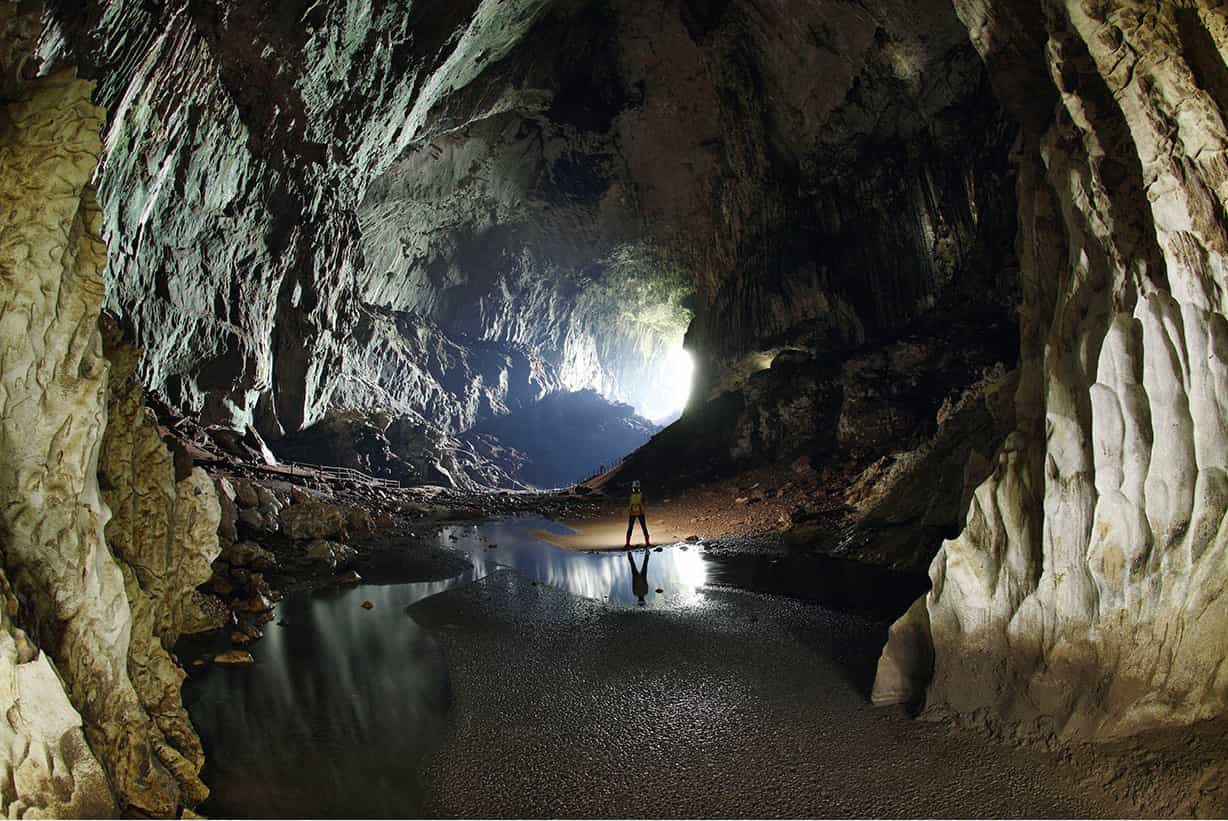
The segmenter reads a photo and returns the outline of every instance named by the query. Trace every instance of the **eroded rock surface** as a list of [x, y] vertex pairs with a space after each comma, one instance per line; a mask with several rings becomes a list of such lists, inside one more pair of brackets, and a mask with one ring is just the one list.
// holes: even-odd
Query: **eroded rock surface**
[[995, 462], [992, 477], [976, 489], [963, 533], [945, 544], [931, 568], [934, 590], [927, 599], [936, 659], [928, 709], [1025, 724], [1035, 732], [1102, 738], [1222, 716], [1228, 708], [1228, 601], [1222, 569], [1228, 546], [1223, 524], [1228, 502], [1228, 438], [1224, 410], [1228, 397], [1228, 327], [1223, 287], [1228, 240], [1224, 55], [1228, 48], [1225, 11], [1207, 4], [1047, 2], [1043, 19], [1026, 3], [959, 1], [957, 5], [993, 75], [999, 93], [1027, 128], [1019, 153], [1020, 250], [1024, 288], [1022, 369], [1015, 399], [1017, 424]]
[[[152, 812], [173, 813], [179, 804], [178, 786], [159, 762], [151, 740], [158, 735], [130, 679], [128, 668], [132, 618], [122, 570], [105, 545], [104, 528], [110, 514], [101, 497], [96, 473], [106, 413], [107, 368], [98, 328], [105, 249], [98, 237], [101, 217], [90, 184], [101, 148], [97, 134], [103, 113], [90, 102], [92, 87], [68, 69], [30, 84], [4, 108], [0, 175], [8, 204], [0, 223], [3, 306], [0, 313], [5, 408], [0, 416], [0, 493], [5, 539], [5, 565], [31, 636], [53, 661], [72, 703], [82, 716], [89, 745], [104, 764], [120, 801]], [[84, 784], [94, 778], [91, 756], [78, 748], [65, 760], [71, 778]], [[58, 801], [53, 784], [26, 782], [20, 800], [30, 807]], [[63, 716], [52, 686], [44, 695], [52, 715]]]
[[124, 343], [114, 322], [104, 322], [104, 351], [111, 364], [107, 421], [97, 470], [104, 500], [112, 514], [105, 528], [106, 542], [122, 569], [132, 617], [127, 671], [144, 707], [160, 734], [151, 742], [161, 764], [175, 776], [184, 805], [194, 806], [204, 800], [209, 792], [198, 777], [205, 755], [181, 701], [180, 690], [185, 674], [168, 652], [182, 633], [185, 621], [194, 621], [193, 590], [212, 575], [211, 562], [221, 550], [218, 539], [221, 511], [213, 482], [200, 467], [178, 467], [145, 406], [144, 391], [135, 374], [141, 352]]

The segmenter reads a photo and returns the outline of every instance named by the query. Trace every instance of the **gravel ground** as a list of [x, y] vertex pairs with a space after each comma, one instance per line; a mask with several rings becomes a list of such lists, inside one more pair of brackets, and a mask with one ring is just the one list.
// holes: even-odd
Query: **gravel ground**
[[454, 695], [439, 748], [425, 763], [426, 808], [442, 816], [664, 817], [877, 816], [914, 817], [1125, 817], [1134, 813], [1100, 789], [1099, 781], [1055, 753], [996, 744], [973, 732], [910, 719], [900, 710], [871, 708], [866, 697], [886, 624], [779, 597], [725, 590], [707, 591], [700, 607], [672, 610], [623, 609], [530, 583], [513, 572], [499, 572], [476, 584], [434, 596], [409, 608], [410, 615], [440, 641], [449, 666]]

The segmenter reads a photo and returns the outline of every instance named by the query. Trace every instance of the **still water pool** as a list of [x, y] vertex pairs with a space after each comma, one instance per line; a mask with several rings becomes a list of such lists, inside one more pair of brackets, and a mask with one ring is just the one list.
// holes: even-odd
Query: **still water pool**
[[[645, 550], [600, 552], [563, 549], [545, 539], [573, 534], [568, 528], [545, 519], [515, 518], [481, 524], [448, 526], [437, 535], [441, 546], [460, 552], [469, 565], [462, 573], [442, 581], [375, 585], [285, 596], [261, 640], [251, 648], [256, 664], [239, 668], [208, 668], [191, 676], [184, 686], [184, 701], [204, 743], [208, 762], [203, 776], [213, 793], [202, 809], [211, 816], [286, 817], [414, 817], [425, 812], [418, 772], [443, 728], [452, 695], [446, 662], [435, 640], [405, 612], [415, 602], [508, 568], [538, 583], [620, 607], [656, 609], [702, 606], [705, 588], [715, 584], [774, 592], [802, 592], [855, 599], [857, 590], [887, 590], [878, 576], [861, 581], [839, 566], [809, 563], [804, 570], [787, 561], [743, 558], [713, 562], [695, 546], [667, 545], [659, 552]], [[914, 579], [898, 593], [897, 613], [916, 595]], [[368, 599], [374, 608], [359, 607]]]

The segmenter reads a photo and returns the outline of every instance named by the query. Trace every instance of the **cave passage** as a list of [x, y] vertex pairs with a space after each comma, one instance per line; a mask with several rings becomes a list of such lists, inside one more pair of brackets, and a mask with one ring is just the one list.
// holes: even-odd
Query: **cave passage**
[[0, 0], [0, 683], [0, 816], [381, 815], [498, 816], [1218, 816], [1228, 810], [1228, 300], [1228, 4], [1187, 0], [277, 0]]

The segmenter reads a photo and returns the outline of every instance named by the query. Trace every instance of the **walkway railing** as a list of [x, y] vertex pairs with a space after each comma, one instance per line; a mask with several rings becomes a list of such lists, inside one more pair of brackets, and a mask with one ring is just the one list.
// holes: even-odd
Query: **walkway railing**
[[375, 477], [352, 468], [296, 462], [285, 462], [275, 466], [260, 466], [260, 470], [284, 475], [320, 478], [325, 477], [344, 481], [348, 481], [385, 488], [401, 488], [399, 480]]

